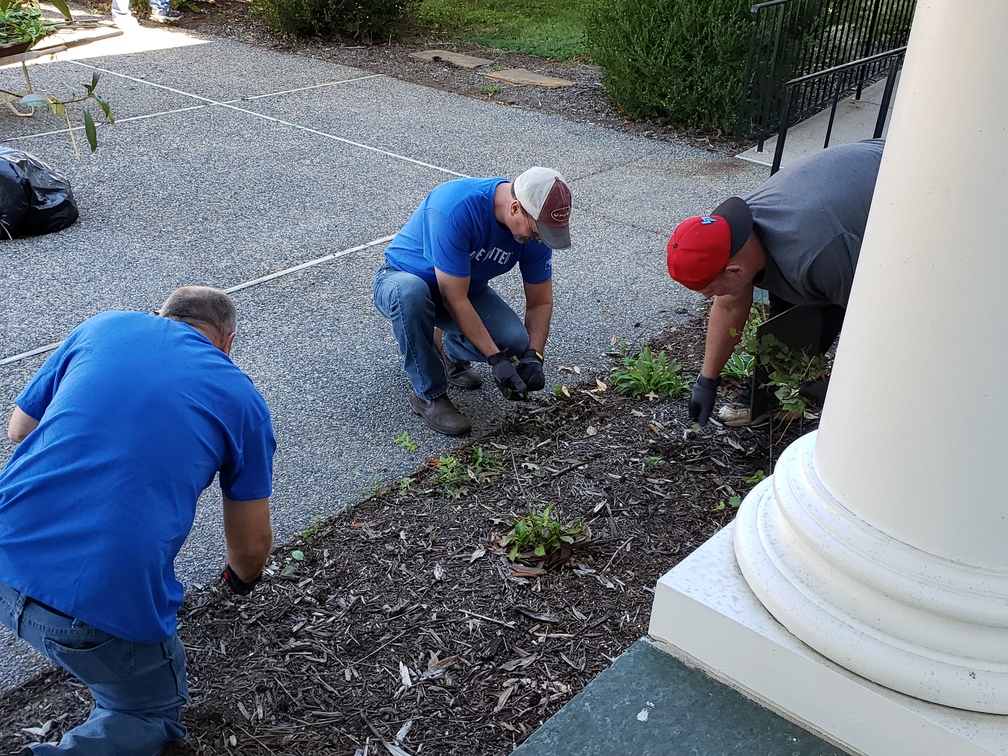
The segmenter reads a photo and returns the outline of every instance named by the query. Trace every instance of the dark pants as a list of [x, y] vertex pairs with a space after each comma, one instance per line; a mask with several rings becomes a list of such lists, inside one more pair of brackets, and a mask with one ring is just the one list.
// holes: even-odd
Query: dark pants
[[[822, 326], [820, 333], [820, 339], [819, 354], [825, 354], [834, 345], [841, 331], [846, 309], [838, 305], [809, 305], [808, 308], [818, 310], [820, 314]], [[793, 308], [796, 306], [769, 292], [769, 317], [773, 317]]]

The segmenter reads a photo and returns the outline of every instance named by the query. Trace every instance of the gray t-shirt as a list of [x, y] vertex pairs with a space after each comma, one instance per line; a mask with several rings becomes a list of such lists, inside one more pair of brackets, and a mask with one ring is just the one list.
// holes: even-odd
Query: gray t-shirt
[[834, 304], [847, 307], [885, 141], [878, 139], [831, 147], [778, 172], [745, 199], [751, 209], [756, 230], [766, 253], [766, 267], [753, 284], [797, 305], [815, 305]]

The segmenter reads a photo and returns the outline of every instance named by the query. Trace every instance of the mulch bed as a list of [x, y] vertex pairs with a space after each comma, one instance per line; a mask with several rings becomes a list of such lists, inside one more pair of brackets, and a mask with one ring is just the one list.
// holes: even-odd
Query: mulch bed
[[[399, 481], [275, 551], [267, 577], [250, 598], [234, 597], [218, 584], [189, 592], [180, 615], [180, 634], [188, 649], [191, 701], [186, 714], [190, 737], [167, 754], [507, 754], [647, 631], [655, 580], [732, 519], [731, 496], [745, 496], [754, 472], [769, 470], [770, 428], [724, 429], [713, 423], [698, 433], [686, 414], [687, 399], [629, 398], [612, 393], [610, 376], [578, 376], [571, 372], [573, 386], [521, 407], [498, 434], [428, 464], [406, 483]], [[52, 672], [0, 697], [0, 753], [40, 739], [54, 741], [88, 714], [91, 698], [61, 673]], [[500, 542], [516, 515], [553, 503], [565, 522], [579, 517], [587, 527], [571, 548], [510, 562]], [[685, 363], [684, 375], [696, 374], [703, 349], [703, 322], [696, 321], [671, 331], [653, 345]], [[774, 430], [775, 449], [815, 425]]]

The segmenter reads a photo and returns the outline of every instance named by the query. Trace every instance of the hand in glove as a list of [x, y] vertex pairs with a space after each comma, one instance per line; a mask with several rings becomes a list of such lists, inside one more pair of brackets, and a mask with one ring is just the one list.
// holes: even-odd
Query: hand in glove
[[226, 565], [222, 573], [222, 578], [235, 594], [245, 596], [250, 594], [254, 588], [261, 580], [261, 574], [251, 581], [247, 582], [238, 577], [230, 565]]
[[721, 381], [720, 377], [712, 379], [700, 374], [693, 387], [688, 409], [690, 418], [702, 426], [706, 424], [712, 411], [717, 394], [717, 389]]
[[537, 391], [543, 389], [545, 385], [545, 378], [543, 368], [543, 356], [533, 348], [529, 348], [524, 353], [516, 368], [518, 374], [524, 382], [529, 391]]
[[503, 396], [512, 401], [524, 399], [528, 389], [525, 383], [507, 356], [507, 349], [487, 357], [487, 361], [491, 368], [494, 379]]

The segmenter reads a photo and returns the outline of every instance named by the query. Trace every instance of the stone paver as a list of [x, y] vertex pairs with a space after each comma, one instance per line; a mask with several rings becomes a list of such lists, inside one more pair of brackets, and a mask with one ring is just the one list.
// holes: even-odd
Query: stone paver
[[420, 60], [434, 62], [447, 62], [463, 68], [472, 69], [491, 65], [495, 62], [491, 59], [487, 59], [449, 51], [435, 49], [410, 53], [410, 57]]
[[507, 69], [499, 71], [488, 72], [484, 75], [488, 78], [499, 80], [512, 85], [527, 85], [545, 88], [562, 88], [572, 86], [573, 82], [563, 79], [543, 75], [523, 69]]

